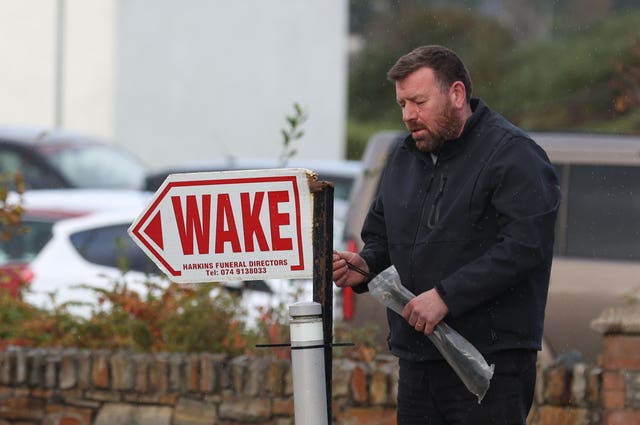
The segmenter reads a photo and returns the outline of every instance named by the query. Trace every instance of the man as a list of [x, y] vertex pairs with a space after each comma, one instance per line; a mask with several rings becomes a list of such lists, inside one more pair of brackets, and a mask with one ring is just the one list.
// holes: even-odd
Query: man
[[[392, 149], [383, 172], [379, 189], [362, 228], [364, 247], [360, 253], [336, 252], [333, 257], [333, 279], [338, 287], [352, 286], [357, 293], [367, 291], [367, 278], [347, 266], [347, 262], [370, 273], [378, 273], [393, 264], [397, 268], [403, 284], [417, 296], [404, 307], [402, 317], [388, 310], [390, 350], [399, 358], [398, 424], [524, 424], [533, 399], [537, 352], [540, 348], [552, 257], [554, 227], [560, 196], [556, 175], [544, 151], [521, 130], [493, 111], [481, 99], [471, 99], [471, 80], [463, 63], [455, 53], [443, 46], [423, 46], [401, 57], [388, 73], [388, 78], [395, 83], [396, 99], [409, 135]], [[464, 385], [427, 337], [442, 319], [471, 342], [496, 369], [488, 391], [480, 404]]]

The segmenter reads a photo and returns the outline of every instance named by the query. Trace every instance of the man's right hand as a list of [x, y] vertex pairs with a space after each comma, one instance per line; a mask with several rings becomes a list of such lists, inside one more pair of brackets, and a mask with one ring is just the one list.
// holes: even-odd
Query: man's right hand
[[333, 251], [333, 280], [336, 286], [343, 288], [357, 285], [365, 281], [366, 277], [359, 272], [351, 269], [347, 267], [347, 262], [369, 273], [369, 267], [359, 254], [346, 251]]

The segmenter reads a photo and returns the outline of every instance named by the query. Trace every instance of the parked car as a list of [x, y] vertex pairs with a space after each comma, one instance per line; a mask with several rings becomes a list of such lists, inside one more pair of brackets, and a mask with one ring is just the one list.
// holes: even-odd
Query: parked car
[[[545, 149], [555, 167], [560, 180], [563, 198], [557, 222], [555, 248], [545, 323], [543, 358], [549, 360], [564, 352], [577, 349], [588, 360], [594, 360], [601, 348], [601, 339], [590, 327], [590, 323], [606, 308], [626, 304], [629, 299], [640, 295], [640, 137], [591, 134], [547, 133], [531, 133], [532, 137]], [[363, 244], [359, 233], [368, 209], [375, 195], [383, 167], [390, 148], [405, 133], [397, 132], [381, 132], [371, 138], [362, 159], [362, 172], [355, 180], [345, 221], [344, 242], [354, 251], [360, 250]], [[355, 297], [354, 326], [377, 322], [386, 338], [386, 320], [381, 307], [367, 295]]]
[[316, 160], [292, 159], [288, 161], [284, 167], [277, 160], [257, 159], [239, 159], [231, 158], [226, 160], [212, 161], [194, 161], [151, 173], [147, 176], [145, 188], [150, 191], [156, 191], [164, 181], [169, 174], [178, 173], [259, 169], [282, 168], [306, 168], [318, 173], [318, 179], [332, 182], [334, 186], [334, 199], [347, 201], [354, 181], [361, 169], [361, 161], [349, 160]]
[[18, 171], [22, 173], [28, 189], [60, 188], [136, 189], [143, 189], [148, 168], [131, 153], [119, 147], [94, 136], [59, 130], [50, 131], [36, 127], [0, 126], [0, 173], [16, 174]]
[[[56, 293], [56, 303], [71, 301], [86, 302], [97, 298], [88, 290], [81, 290], [75, 285], [84, 284], [105, 287], [123, 276], [118, 265], [126, 258], [128, 271], [124, 277], [127, 283], [141, 290], [148, 273], [156, 273], [156, 267], [128, 237], [127, 228], [142, 209], [151, 195], [140, 191], [63, 189], [26, 191], [21, 202], [25, 209], [21, 225], [25, 231], [6, 242], [0, 242], [0, 265], [20, 272], [20, 276], [28, 280], [29, 289], [25, 294], [25, 300], [39, 307], [48, 308], [53, 307], [50, 293]], [[88, 312], [86, 308], [72, 310]]]
[[[14, 296], [21, 284], [27, 283], [29, 288], [24, 297], [27, 302], [40, 307], [49, 309], [54, 306], [50, 294], [55, 292], [55, 305], [71, 301], [94, 303], [98, 297], [92, 290], [77, 287], [82, 284], [109, 289], [116, 280], [126, 282], [131, 289], [144, 293], [146, 289], [145, 282], [150, 281], [160, 285], [167, 285], [168, 281], [156, 266], [130, 238], [127, 231], [133, 221], [143, 210], [153, 195], [149, 192], [125, 190], [53, 189], [28, 191], [23, 196], [22, 201], [25, 211], [21, 225], [26, 231], [8, 241], [0, 241], [0, 273], [4, 275], [3, 284]], [[310, 280], [293, 281], [281, 279], [272, 279], [267, 281], [227, 282], [222, 286], [240, 297], [241, 319], [250, 322], [258, 320], [262, 310], [312, 298], [312, 284]], [[88, 317], [91, 306], [70, 307], [71, 312]], [[9, 199], [11, 203], [17, 202], [17, 194]]]

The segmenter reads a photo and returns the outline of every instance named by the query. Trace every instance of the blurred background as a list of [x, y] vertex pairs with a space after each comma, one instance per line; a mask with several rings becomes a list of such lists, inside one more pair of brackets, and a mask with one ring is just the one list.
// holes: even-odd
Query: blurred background
[[[13, 284], [13, 298], [26, 283], [39, 306], [60, 307], [63, 300], [78, 300], [77, 296], [62, 296], [75, 284], [102, 284], [101, 294], [128, 314], [147, 310], [130, 304], [129, 288], [106, 290], [114, 281], [142, 285], [141, 294], [154, 293], [147, 278], [158, 271], [130, 241], [125, 231], [169, 172], [274, 167], [285, 165], [310, 168], [336, 184], [334, 248], [357, 249], [358, 227], [349, 211], [360, 205], [360, 220], [370, 201], [353, 195], [373, 194], [377, 178], [369, 171], [379, 169], [386, 147], [375, 152], [371, 137], [382, 131], [403, 128], [392, 85], [385, 74], [399, 56], [422, 44], [443, 44], [455, 50], [469, 66], [475, 94], [526, 131], [640, 135], [640, 3], [635, 0], [245, 0], [0, 0], [0, 94], [0, 176], [20, 174], [20, 181], [1, 181], [10, 188], [26, 188], [22, 207], [8, 215], [11, 203], [5, 190], [0, 190], [3, 218], [0, 231], [21, 220], [32, 230], [0, 238], [0, 285]], [[566, 244], [556, 253], [576, 261], [574, 270], [586, 270], [583, 259], [588, 257], [599, 274], [594, 289], [617, 274], [621, 289], [609, 295], [617, 300], [630, 291], [640, 292], [640, 266], [637, 241], [640, 236], [638, 192], [629, 182], [640, 181], [639, 139], [578, 138], [551, 140], [547, 147], [562, 179], [584, 177], [581, 184], [563, 183], [570, 201], [573, 187], [581, 188], [586, 206], [599, 205], [597, 220], [591, 216], [578, 220], [571, 215], [589, 208], [568, 209], [558, 229], [571, 236], [570, 222], [580, 243]], [[290, 282], [267, 281], [226, 287], [246, 298], [246, 318], [263, 306], [278, 308], [292, 295]], [[337, 296], [336, 319], [358, 317], [353, 298]], [[571, 273], [572, 293], [584, 292], [586, 276]], [[601, 302], [579, 318], [586, 335], [589, 322], [602, 308]], [[60, 327], [59, 340], [72, 335], [76, 344], [87, 335]], [[570, 157], [559, 156], [570, 143], [580, 152]], [[600, 257], [616, 264], [617, 270], [605, 272]], [[309, 281], [293, 290], [309, 295]], [[370, 193], [353, 182], [369, 180]], [[560, 318], [570, 303], [558, 300]], [[624, 168], [602, 169], [602, 161]], [[21, 327], [5, 334], [21, 335]], [[58, 290], [56, 303], [48, 294]]]
[[640, 49], [640, 4], [632, 0], [395, 0], [276, 1], [245, 0], [240, 2], [197, 0], [1, 0], [0, 5], [0, 48], [6, 64], [0, 69], [0, 89], [5, 100], [0, 105], [0, 122], [73, 130], [101, 136], [132, 151], [152, 168], [198, 159], [257, 157], [274, 158], [281, 149], [280, 127], [294, 102], [302, 105], [309, 117], [297, 149], [298, 158], [359, 159], [367, 139], [379, 128], [398, 128], [401, 124], [393, 96], [393, 85], [386, 81], [386, 71], [398, 56], [421, 44], [442, 43], [456, 50], [469, 66], [477, 95], [527, 130], [581, 130], [627, 133], [640, 133], [639, 97]]
[[571, 130], [624, 133], [640, 133], [639, 95], [640, 79], [640, 13], [640, 2], [629, 0], [550, 0], [402, 1], [380, 1], [351, 0], [350, 33], [358, 48], [350, 57], [349, 76], [349, 154], [356, 156], [373, 128], [398, 126], [398, 113], [391, 101], [394, 87], [384, 81], [385, 72], [399, 55], [415, 46], [434, 43], [447, 45], [459, 53], [468, 66], [473, 80], [475, 95], [484, 98], [489, 105], [526, 130]]
[[[280, 126], [295, 101], [308, 108], [312, 117], [306, 127], [310, 142], [300, 146], [300, 155], [339, 158], [343, 153], [345, 110], [348, 10], [346, 2], [248, 1], [236, 2], [197, 0], [182, 2], [167, 0], [30, 0], [24, 1], [2, 0], [0, 4], [0, 50], [7, 61], [0, 72], [0, 90], [8, 100], [0, 108], [1, 122], [30, 124], [97, 134], [128, 148], [153, 168], [191, 159], [246, 156], [271, 157], [280, 150]], [[322, 149], [312, 146], [312, 140], [325, 142]]]

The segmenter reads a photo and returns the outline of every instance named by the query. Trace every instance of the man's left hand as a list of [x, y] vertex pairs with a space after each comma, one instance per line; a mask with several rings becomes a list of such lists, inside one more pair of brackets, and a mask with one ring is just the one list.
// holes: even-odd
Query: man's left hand
[[409, 323], [413, 327], [418, 331], [427, 335], [431, 334], [438, 323], [448, 314], [449, 310], [445, 303], [435, 289], [431, 289], [413, 298], [404, 308], [402, 315]]

